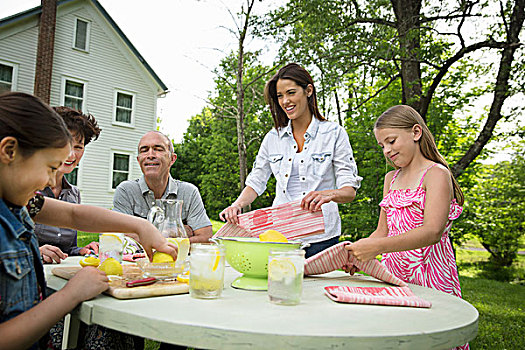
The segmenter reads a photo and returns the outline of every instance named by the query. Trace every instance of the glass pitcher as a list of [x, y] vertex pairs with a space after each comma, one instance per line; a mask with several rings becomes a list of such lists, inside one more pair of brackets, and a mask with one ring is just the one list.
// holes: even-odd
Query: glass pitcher
[[160, 206], [156, 205], [151, 208], [148, 214], [148, 221], [152, 222], [161, 233], [161, 234], [178, 247], [178, 254], [176, 262], [178, 266], [183, 265], [188, 256], [190, 245], [189, 241], [182, 219], [182, 209], [183, 201], [175, 199], [163, 199], [159, 201], [162, 204]]
[[182, 209], [183, 201], [175, 199], [160, 199], [161, 206], [156, 205], [152, 207], [148, 213], [148, 221], [152, 222], [159, 230], [164, 237], [169, 238], [188, 238], [182, 220]]

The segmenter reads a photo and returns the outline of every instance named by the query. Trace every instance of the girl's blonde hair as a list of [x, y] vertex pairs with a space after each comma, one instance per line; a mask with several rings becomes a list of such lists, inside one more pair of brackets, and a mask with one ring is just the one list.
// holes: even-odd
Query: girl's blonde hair
[[[398, 105], [390, 108], [381, 115], [376, 121], [374, 125], [374, 129], [382, 129], [386, 128], [401, 129], [406, 129], [411, 130], [415, 124], [419, 124], [422, 130], [422, 135], [418, 142], [419, 142], [421, 152], [424, 157], [430, 160], [445, 166], [449, 171], [453, 183], [454, 197], [461, 206], [464, 202], [464, 196], [455, 178], [454, 177], [448, 164], [442, 155], [438, 151], [434, 138], [423, 119], [417, 111], [411, 107], [406, 105]], [[396, 168], [397, 168], [387, 157], [387, 161]]]

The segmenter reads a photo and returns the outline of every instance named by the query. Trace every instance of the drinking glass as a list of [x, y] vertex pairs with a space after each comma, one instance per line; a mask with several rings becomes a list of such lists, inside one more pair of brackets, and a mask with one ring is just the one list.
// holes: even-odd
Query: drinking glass
[[99, 258], [101, 263], [108, 258], [112, 258], [116, 259], [120, 263], [122, 263], [122, 258], [124, 243], [124, 233], [101, 233], [99, 236]]
[[223, 289], [224, 279], [225, 257], [225, 251], [223, 246], [215, 244], [196, 243], [191, 245], [190, 264], [189, 291], [191, 296], [195, 298], [208, 299], [212, 299], [220, 297]]
[[296, 250], [282, 251], [270, 250], [268, 261], [268, 292], [269, 300], [275, 304], [290, 305], [298, 305], [301, 299], [305, 257], [305, 250]]

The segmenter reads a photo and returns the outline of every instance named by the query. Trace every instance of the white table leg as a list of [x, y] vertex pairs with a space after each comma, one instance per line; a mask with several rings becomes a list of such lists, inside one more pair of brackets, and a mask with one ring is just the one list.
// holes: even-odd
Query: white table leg
[[64, 323], [62, 343], [62, 350], [66, 350], [68, 349], [75, 348], [77, 345], [79, 329], [80, 325], [80, 321], [75, 311], [71, 313], [66, 315], [64, 319]]

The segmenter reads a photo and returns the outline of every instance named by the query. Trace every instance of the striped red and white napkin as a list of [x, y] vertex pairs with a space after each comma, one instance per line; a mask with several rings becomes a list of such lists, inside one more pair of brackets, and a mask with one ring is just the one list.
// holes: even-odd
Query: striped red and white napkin
[[273, 207], [263, 208], [238, 215], [240, 225], [231, 224], [227, 223], [220, 228], [214, 237], [257, 237], [262, 233], [269, 229], [273, 229], [278, 231], [284, 235], [288, 240], [294, 240], [319, 233], [324, 232], [324, 221], [322, 211], [310, 212], [301, 208], [300, 201], [294, 201]]
[[365, 262], [358, 261], [349, 251], [345, 249], [346, 245], [351, 244], [351, 242], [345, 241], [326, 249], [307, 259], [305, 263], [305, 275], [311, 275], [327, 273], [335, 270], [342, 269], [345, 265], [350, 266], [354, 265], [367, 274], [380, 280], [396, 285], [404, 287], [408, 285], [403, 281], [389, 272], [379, 261], [375, 259]]
[[325, 289], [325, 294], [331, 299], [337, 302], [349, 303], [370, 304], [404, 306], [413, 307], [428, 308], [432, 307], [432, 303], [417, 296], [407, 287], [362, 287], [340, 286], [327, 286]]

